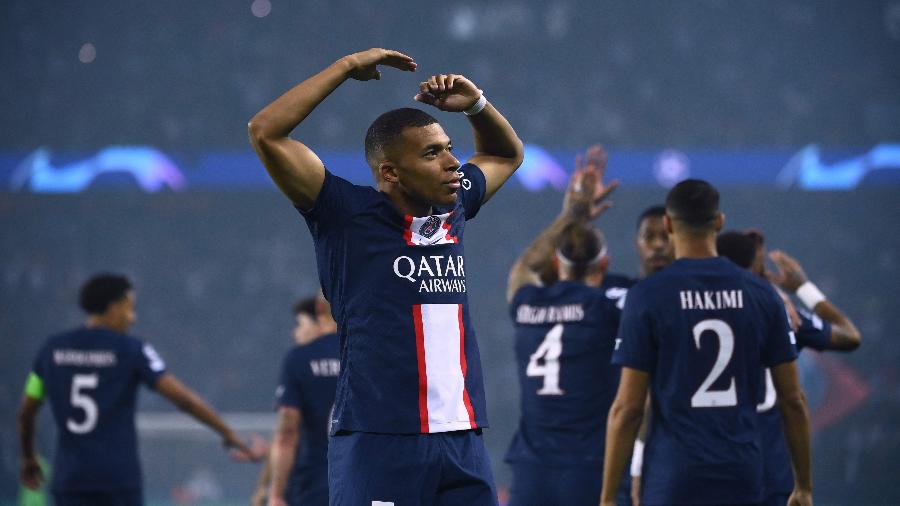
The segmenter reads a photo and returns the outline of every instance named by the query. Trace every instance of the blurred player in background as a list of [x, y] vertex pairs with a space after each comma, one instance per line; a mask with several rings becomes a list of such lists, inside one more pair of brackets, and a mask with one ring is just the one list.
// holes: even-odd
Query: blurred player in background
[[716, 255], [716, 236], [724, 221], [717, 190], [702, 180], [685, 180], [674, 187], [667, 196], [664, 222], [673, 244], [677, 261], [629, 290], [619, 330], [619, 342], [612, 361], [623, 366], [619, 389], [608, 418], [602, 505], [613, 506], [619, 481], [644, 413], [647, 391], [652, 391], [652, 417], [645, 450], [641, 504], [756, 504], [763, 500], [763, 466], [756, 406], [763, 393], [758, 374], [762, 366], [771, 367], [774, 385], [779, 397], [796, 478], [790, 504], [812, 504], [808, 415], [795, 364], [796, 353], [784, 306], [770, 284]]
[[[605, 420], [618, 383], [619, 368], [610, 363], [618, 325], [620, 311], [600, 287], [608, 261], [606, 244], [600, 231], [589, 223], [609, 205], [604, 200], [617, 184], [602, 185], [607, 156], [594, 156], [573, 174], [561, 213], [551, 225], [540, 234], [516, 261], [510, 272], [507, 295], [516, 331], [515, 347], [521, 395], [521, 416], [518, 428], [506, 456], [514, 471], [509, 506], [597, 505], [600, 495], [605, 426], [597, 420]], [[546, 287], [539, 277], [549, 266], [557, 271], [557, 282]]]
[[460, 75], [434, 75], [421, 83], [414, 99], [446, 112], [465, 112], [473, 131], [475, 154], [463, 167], [451, 152], [452, 143], [435, 118], [418, 109], [404, 108], [386, 112], [374, 121], [366, 134], [365, 151], [377, 188], [355, 185], [327, 171], [313, 150], [288, 136], [325, 98], [348, 78], [364, 81], [380, 78], [379, 64], [411, 72], [417, 68], [413, 59], [398, 52], [378, 48], [346, 56], [298, 85], [261, 110], [248, 125], [251, 143], [276, 184], [301, 212], [313, 236], [322, 289], [337, 318], [341, 344], [341, 363], [328, 454], [330, 503], [334, 505], [387, 504], [497, 504], [496, 490], [481, 432], [487, 423], [480, 359], [467, 305], [463, 233], [466, 224], [522, 163], [523, 145], [510, 125], [472, 82]]
[[135, 320], [135, 295], [129, 280], [120, 275], [100, 274], [91, 278], [80, 290], [80, 307], [89, 315], [83, 327], [51, 337], [39, 351], [28, 379], [18, 418], [21, 447], [21, 479], [24, 485], [34, 489], [41, 485], [43, 478], [34, 448], [35, 423], [37, 414], [45, 399], [49, 400], [58, 431], [58, 441], [53, 468], [52, 492], [57, 506], [143, 505], [141, 471], [139, 466], [134, 416], [138, 387], [142, 384], [160, 393], [179, 408], [221, 435], [225, 447], [234, 449], [233, 458], [257, 460], [259, 451], [249, 449], [210, 406], [166, 369], [165, 364], [151, 345], [126, 334]]
[[263, 469], [253, 501], [253, 506], [263, 506], [267, 496], [269, 506], [323, 506], [328, 504], [327, 451], [328, 441], [328, 429], [340, 365], [337, 329], [327, 301], [321, 295], [299, 300], [293, 308], [296, 322], [293, 334], [295, 344], [285, 357], [281, 369], [279, 384], [276, 393], [278, 409], [278, 421], [268, 459]]
[[[782, 251], [772, 251], [769, 255], [778, 270], [767, 273], [765, 267], [765, 248], [762, 233], [752, 232], [727, 232], [720, 234], [717, 240], [717, 248], [720, 254], [730, 259], [738, 265], [762, 277], [769, 277], [788, 293], [798, 295], [806, 308], [794, 308], [788, 298], [786, 304], [795, 323], [796, 344], [799, 351], [806, 347], [821, 351], [851, 351], [859, 347], [862, 337], [853, 322], [831, 302], [826, 299], [808, 279], [801, 265], [794, 259]], [[757, 407], [761, 417], [765, 470], [766, 506], [784, 506], [793, 488], [793, 479], [788, 448], [782, 431], [782, 418], [775, 407], [777, 400], [770, 370], [765, 369], [763, 376], [765, 384], [765, 393]]]

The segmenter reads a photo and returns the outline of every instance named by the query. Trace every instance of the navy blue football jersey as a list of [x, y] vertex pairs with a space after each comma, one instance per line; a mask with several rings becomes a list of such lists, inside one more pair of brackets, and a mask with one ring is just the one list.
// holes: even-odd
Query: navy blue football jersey
[[760, 501], [763, 493], [763, 467], [759, 425], [756, 407], [761, 396], [760, 371], [763, 366], [769, 367], [797, 358], [783, 302], [768, 282], [739, 268], [724, 257], [698, 259], [679, 259], [666, 269], [637, 284], [629, 290], [619, 331], [619, 345], [613, 356], [614, 363], [646, 372], [650, 375], [652, 406], [650, 429], [645, 447], [642, 483], [644, 504], [742, 504]]
[[132, 337], [102, 328], [81, 328], [49, 338], [39, 352], [33, 366], [33, 373], [41, 379], [44, 386], [44, 395], [49, 401], [57, 428], [58, 440], [53, 469], [52, 490], [56, 492], [130, 490], [142, 487], [134, 418], [138, 387], [142, 384], [153, 389], [158, 379], [165, 371], [165, 365], [152, 346]]
[[516, 330], [516, 365], [518, 370], [522, 413], [517, 430], [506, 456], [508, 462], [537, 462], [553, 466], [577, 466], [589, 462], [602, 462], [606, 432], [606, 417], [619, 385], [619, 367], [610, 364], [621, 312], [615, 306], [615, 300], [607, 297], [602, 288], [594, 288], [572, 281], [560, 281], [548, 287], [526, 286], [517, 291], [509, 308]]
[[[789, 451], [784, 435], [782, 418], [775, 405], [777, 398], [770, 371], [766, 368], [763, 375], [764, 394], [757, 410], [760, 414], [760, 421], [763, 443], [766, 497], [775, 494], [788, 494], [793, 490], [794, 482]], [[800, 319], [800, 325], [796, 333], [796, 343], [798, 351], [804, 348], [810, 348], [820, 351], [829, 349], [832, 330], [831, 325], [816, 315], [801, 308], [796, 308]]]
[[605, 274], [600, 285], [607, 297], [616, 301], [618, 309], [623, 309], [627, 291], [640, 280], [619, 274]]
[[621, 312], [614, 306], [616, 301], [607, 297], [602, 288], [593, 288], [574, 281], [560, 281], [548, 287], [526, 286], [517, 291], [513, 298], [510, 308], [515, 327], [515, 347], [521, 396], [521, 416], [519, 426], [507, 454], [507, 462], [531, 461], [554, 466], [578, 466], [588, 462], [602, 462], [605, 444], [606, 418], [618, 385], [620, 368], [610, 363]]
[[417, 217], [400, 214], [387, 196], [371, 187], [354, 185], [326, 171], [323, 186], [312, 210], [302, 212], [314, 239], [319, 276], [325, 297], [330, 301], [341, 339], [341, 366], [331, 432], [343, 430], [389, 433], [427, 433], [479, 428], [487, 425], [480, 356], [468, 309], [463, 238], [466, 221], [477, 214], [485, 195], [485, 177], [479, 168], [468, 163], [460, 168], [461, 186], [454, 206], [436, 209], [431, 216]]
[[339, 338], [337, 334], [329, 334], [320, 337], [314, 341], [305, 345], [293, 347], [285, 357], [282, 365], [279, 383], [276, 393], [276, 404], [299, 409], [302, 418], [301, 437], [297, 450], [291, 475], [291, 481], [300, 480], [301, 475], [308, 472], [311, 467], [325, 467], [327, 463], [328, 429], [340, 367]]

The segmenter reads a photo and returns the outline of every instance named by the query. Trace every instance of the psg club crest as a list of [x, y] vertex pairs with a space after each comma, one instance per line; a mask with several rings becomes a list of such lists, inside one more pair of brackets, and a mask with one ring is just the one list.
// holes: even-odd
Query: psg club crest
[[427, 218], [418, 231], [419, 235], [420, 235], [426, 238], [431, 238], [441, 227], [441, 220], [439, 217], [432, 215]]

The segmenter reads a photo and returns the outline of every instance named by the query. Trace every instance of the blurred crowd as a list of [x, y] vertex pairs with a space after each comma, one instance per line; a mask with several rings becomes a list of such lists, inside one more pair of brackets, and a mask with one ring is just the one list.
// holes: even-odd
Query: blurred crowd
[[[440, 5], [404, 2], [250, 0], [238, 2], [108, 2], [45, 4], [16, 0], [3, 3], [0, 53], [8, 70], [0, 79], [2, 96], [16, 98], [3, 105], [0, 120], [10, 126], [0, 142], [0, 149], [31, 150], [44, 144], [60, 149], [95, 149], [110, 144], [152, 144], [164, 148], [230, 147], [247, 149], [245, 124], [256, 110], [292, 85], [345, 54], [373, 46], [388, 46], [415, 56], [424, 72], [466, 73], [501, 107], [526, 141], [546, 145], [585, 146], [599, 139], [611, 146], [795, 146], [815, 142], [835, 146], [860, 146], [898, 137], [900, 127], [900, 6], [893, 0], [858, 2], [796, 0], [784, 1], [598, 2], [583, 0], [469, 2]], [[351, 86], [339, 89], [340, 98], [317, 110], [316, 130], [303, 131], [303, 137], [317, 148], [358, 148], [366, 125], [387, 108], [411, 104], [417, 77], [389, 76], [388, 84]]]

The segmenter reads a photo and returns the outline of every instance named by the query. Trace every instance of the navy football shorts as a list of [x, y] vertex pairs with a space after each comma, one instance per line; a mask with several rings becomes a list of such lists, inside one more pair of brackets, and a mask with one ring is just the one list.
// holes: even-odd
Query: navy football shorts
[[144, 506], [142, 490], [128, 490], [120, 491], [115, 491], [53, 492], [54, 502], [56, 506]]
[[[601, 463], [567, 467], [553, 467], [531, 462], [515, 462], [511, 464], [513, 475], [508, 506], [582, 506], [596, 506], [599, 502], [601, 493], [603, 468]], [[622, 483], [617, 494], [617, 506], [630, 506], [630, 475]]]
[[497, 506], [498, 502], [489, 459], [480, 430], [472, 430], [426, 434], [386, 434], [342, 431], [331, 438], [328, 451], [330, 506], [456, 506], [460, 505], [481, 506]]

